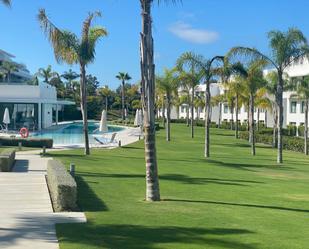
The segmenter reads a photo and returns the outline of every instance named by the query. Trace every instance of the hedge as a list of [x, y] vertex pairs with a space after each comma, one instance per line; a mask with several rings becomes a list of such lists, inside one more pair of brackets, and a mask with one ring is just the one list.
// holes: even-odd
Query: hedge
[[[304, 152], [304, 139], [299, 137], [293, 137], [283, 136], [282, 141], [283, 149], [289, 150], [297, 152]], [[260, 143], [272, 145], [273, 139], [272, 135], [264, 134], [255, 134], [255, 141], [258, 143]], [[247, 140], [249, 139], [249, 132], [247, 131], [243, 131], [239, 133], [239, 138]]]
[[53, 206], [56, 212], [65, 211], [72, 211], [77, 209], [77, 185], [74, 179], [67, 171], [63, 164], [58, 161], [54, 160], [49, 160], [47, 167], [47, 181], [50, 193]]
[[7, 150], [3, 150], [0, 154], [0, 171], [3, 172], [10, 172], [12, 169], [14, 165], [15, 161], [15, 154], [16, 154], [14, 149], [5, 149]]
[[44, 146], [47, 148], [52, 148], [53, 146], [53, 140], [51, 139], [32, 138], [15, 138], [5, 137], [1, 137], [0, 140], [0, 145], [5, 146], [18, 146], [21, 141], [22, 146], [24, 147], [28, 147], [43, 148]]

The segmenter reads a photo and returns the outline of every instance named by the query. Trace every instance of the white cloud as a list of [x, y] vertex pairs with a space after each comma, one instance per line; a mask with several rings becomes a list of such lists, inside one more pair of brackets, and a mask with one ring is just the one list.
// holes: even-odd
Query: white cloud
[[178, 22], [173, 24], [169, 27], [169, 31], [178, 37], [189, 42], [200, 44], [206, 44], [215, 42], [219, 38], [219, 34], [217, 32], [204, 29], [197, 29], [192, 27], [191, 25], [184, 22]]

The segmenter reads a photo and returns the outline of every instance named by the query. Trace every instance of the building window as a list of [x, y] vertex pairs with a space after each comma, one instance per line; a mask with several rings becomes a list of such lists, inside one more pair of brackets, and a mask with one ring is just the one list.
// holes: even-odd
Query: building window
[[290, 108], [290, 113], [296, 113], [297, 102], [295, 101], [291, 101]]
[[261, 108], [260, 111], [260, 113], [265, 113], [265, 109]]
[[185, 111], [185, 107], [183, 106], [181, 106], [181, 113], [184, 113]]
[[224, 107], [224, 113], [228, 113], [228, 108], [229, 110], [228, 105], [225, 104]]
[[301, 104], [301, 113], [304, 113], [305, 111], [305, 101], [302, 101]]

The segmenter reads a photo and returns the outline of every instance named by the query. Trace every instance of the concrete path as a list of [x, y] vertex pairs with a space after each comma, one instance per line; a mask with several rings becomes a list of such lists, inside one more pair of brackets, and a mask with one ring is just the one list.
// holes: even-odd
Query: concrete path
[[17, 160], [13, 172], [7, 173], [0, 172], [0, 249], [25, 249], [30, 248], [55, 249], [59, 248], [55, 230], [55, 223], [63, 223], [86, 222], [86, 216], [82, 213], [54, 213], [52, 207], [48, 190], [45, 178], [47, 162], [50, 158], [42, 158], [34, 152], [28, 151], [18, 153], [16, 157]]

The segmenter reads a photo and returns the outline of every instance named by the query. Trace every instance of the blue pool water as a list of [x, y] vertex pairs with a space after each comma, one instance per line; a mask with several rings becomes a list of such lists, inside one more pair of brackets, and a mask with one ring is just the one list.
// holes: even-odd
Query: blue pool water
[[[83, 128], [83, 126], [81, 122], [75, 122], [71, 124], [69, 124], [61, 128], [53, 130], [48, 130], [37, 133], [33, 135], [34, 137], [43, 138], [49, 138], [53, 139], [54, 143], [54, 145], [79, 145], [84, 143]], [[93, 135], [97, 135], [100, 133], [97, 131], [99, 127], [99, 123], [95, 122], [89, 122], [88, 126], [90, 143], [95, 143], [95, 141]], [[123, 130], [123, 128], [114, 126], [108, 126], [108, 131], [109, 133], [113, 132], [117, 132]]]

